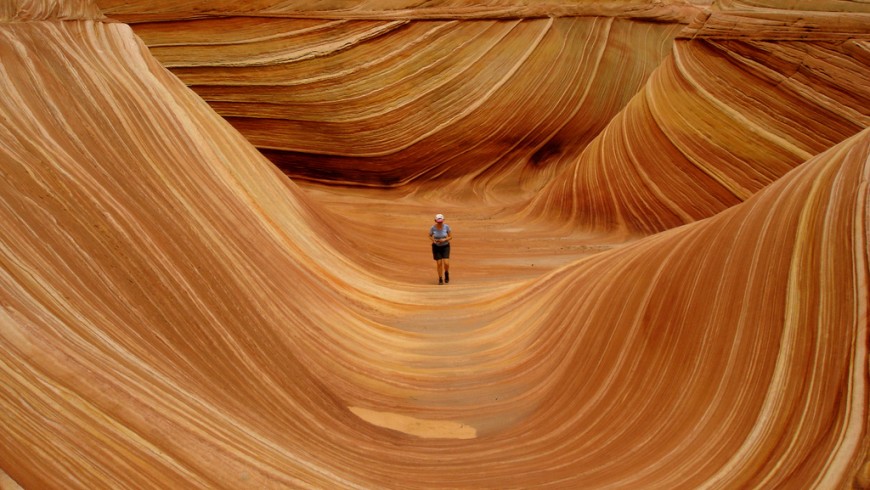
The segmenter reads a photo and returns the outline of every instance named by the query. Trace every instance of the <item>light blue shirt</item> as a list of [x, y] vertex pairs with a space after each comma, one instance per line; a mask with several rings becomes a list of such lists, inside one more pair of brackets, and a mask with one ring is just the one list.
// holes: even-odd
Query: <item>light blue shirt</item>
[[[436, 239], [443, 239], [447, 238], [450, 231], [450, 227], [444, 222], [442, 229], [439, 230], [435, 224], [430, 229], [430, 235]], [[445, 246], [449, 245], [449, 242], [443, 242], [434, 244], [437, 246]]]

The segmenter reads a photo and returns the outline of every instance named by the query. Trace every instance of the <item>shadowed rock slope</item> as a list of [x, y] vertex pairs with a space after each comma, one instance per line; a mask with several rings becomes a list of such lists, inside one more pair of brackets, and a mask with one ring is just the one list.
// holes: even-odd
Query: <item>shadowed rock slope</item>
[[[749, 76], [735, 53], [755, 45], [741, 41], [678, 41], [648, 73], [611, 121], [601, 115], [602, 131], [530, 185], [520, 183], [527, 161], [503, 156], [438, 177], [452, 193], [439, 201], [420, 178], [397, 174], [400, 190], [300, 187], [258, 152], [238, 131], [154, 58], [130, 27], [87, 7], [50, 3], [6, 16], [0, 28], [0, 225], [0, 476], [28, 488], [189, 487], [264, 488], [850, 488], [870, 485], [867, 429], [870, 130], [862, 126], [861, 87], [814, 81], [801, 73], [770, 93], [751, 85], [741, 93], [767, 97], [768, 120], [735, 103], [691, 104], [709, 81], [697, 65], [738, 64], [718, 72], [720, 78]], [[702, 157], [679, 159], [695, 141], [707, 146], [721, 136], [703, 128], [705, 110], [742, 122], [757, 116], [758, 139], [773, 148], [742, 159], [710, 158], [709, 169], [741, 160], [730, 180], [702, 178]], [[457, 229], [457, 279], [447, 287], [431, 286], [424, 234], [433, 204], [445, 209]], [[716, 195], [739, 188], [745, 188], [668, 222], [660, 204], [692, 192]], [[613, 172], [599, 187], [611, 190], [612, 207], [589, 215], [582, 188], [597, 168]], [[656, 196], [633, 190], [646, 164], [665, 174], [692, 167], [697, 178], [663, 178]], [[791, 92], [805, 112], [826, 112], [825, 135], [793, 129], [812, 118], [789, 113], [781, 99]], [[845, 41], [818, 58], [862, 69], [862, 42]], [[588, 33], [621, 26], [628, 37], [639, 28], [629, 20], [611, 17], [582, 20]], [[505, 20], [547, 33], [565, 20]], [[679, 104], [690, 104], [654, 129], [646, 123]], [[507, 204], [477, 198], [476, 192], [520, 196]], [[632, 147], [649, 132], [656, 144], [640, 153]], [[517, 268], [517, 259], [535, 259], [538, 268]], [[408, 157], [414, 172], [433, 164]], [[669, 90], [691, 80], [695, 90]], [[680, 134], [667, 147], [661, 133]], [[626, 229], [637, 238], [618, 245]], [[784, 56], [779, 41], [769, 57]], [[750, 170], [764, 176], [740, 180]]]

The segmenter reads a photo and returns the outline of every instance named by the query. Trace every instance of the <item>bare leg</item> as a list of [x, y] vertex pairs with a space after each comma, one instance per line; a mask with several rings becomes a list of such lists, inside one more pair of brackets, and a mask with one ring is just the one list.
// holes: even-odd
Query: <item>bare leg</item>
[[444, 266], [443, 263], [443, 259], [440, 259], [436, 261], [436, 262], [439, 279], [443, 277]]

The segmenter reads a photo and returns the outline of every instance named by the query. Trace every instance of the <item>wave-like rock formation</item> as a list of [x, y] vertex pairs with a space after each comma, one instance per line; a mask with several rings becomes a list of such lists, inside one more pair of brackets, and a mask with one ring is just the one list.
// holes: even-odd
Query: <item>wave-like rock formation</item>
[[[103, 3], [109, 13], [132, 24], [152, 53], [291, 176], [322, 181], [394, 186], [409, 182], [470, 176], [489, 180], [523, 180], [527, 186], [546, 179], [552, 168], [573, 159], [641, 87], [668, 52], [683, 24], [671, 21], [676, 7], [663, 4], [654, 9], [646, 2], [624, 2], [617, 8], [600, 3], [579, 2], [537, 6], [538, 12], [513, 11], [516, 5], [478, 5], [472, 18], [464, 18], [452, 3], [427, 3], [426, 8], [387, 10], [363, 3], [347, 11], [313, 12], [305, 4], [255, 5], [138, 5]], [[682, 22], [687, 22], [696, 9], [681, 4]], [[223, 17], [197, 19], [203, 10]], [[573, 8], [586, 16], [565, 15], [565, 8]], [[659, 22], [637, 22], [636, 17]], [[326, 18], [308, 18], [316, 13]]]
[[97, 5], [91, 0], [69, 0], [57, 1], [35, 0], [4, 0], [0, 5], [0, 21], [7, 22], [45, 20], [90, 20], [103, 18], [101, 11]]
[[572, 164], [565, 167], [546, 191], [537, 194], [532, 213], [559, 214], [567, 222], [600, 229], [624, 228], [637, 233], [653, 233], [713, 215], [748, 198], [812, 156], [870, 126], [870, 60], [867, 40], [833, 39], [818, 42], [727, 39], [717, 34], [712, 38], [677, 39], [671, 54], [655, 71], [644, 88]]
[[852, 135], [868, 124], [870, 97], [867, 44], [870, 9], [857, 2], [810, 2], [781, 9], [782, 2], [752, 5], [745, 2], [720, 2], [703, 11], [704, 2], [565, 2], [527, 7], [513, 1], [457, 5], [448, 2], [390, 5], [360, 2], [349, 8], [328, 8], [320, 3], [135, 4], [104, 1], [107, 11], [132, 24], [153, 54], [292, 177], [329, 182], [382, 186], [425, 185], [434, 181], [458, 194], [507, 195], [506, 199], [535, 198], [525, 215], [537, 218], [558, 215], [566, 226], [649, 234], [713, 215], [747, 198], [811, 156]]
[[[0, 485], [30, 488], [862, 488], [870, 486], [868, 407], [870, 148], [866, 6], [859, 2], [565, 2], [531, 14], [521, 2], [394, 2], [358, 2], [353, 9], [314, 2], [194, 2], [98, 2], [110, 19], [88, 2], [21, 1], [3, 4], [0, 35]], [[455, 227], [454, 282], [433, 286], [424, 233], [435, 205]], [[295, 183], [286, 173], [333, 186]]]

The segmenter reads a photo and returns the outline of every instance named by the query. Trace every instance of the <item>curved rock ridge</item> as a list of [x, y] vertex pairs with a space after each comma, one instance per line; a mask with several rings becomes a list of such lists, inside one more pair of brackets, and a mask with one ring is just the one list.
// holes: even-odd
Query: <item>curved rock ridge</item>
[[[715, 0], [713, 5], [722, 10], [788, 10], [810, 12], [849, 13], [870, 13], [870, 5], [862, 0], [747, 0]], [[850, 19], [838, 19], [847, 21]]]
[[158, 58], [289, 175], [310, 180], [396, 187], [410, 181], [442, 180], [466, 176], [484, 178], [484, 187], [492, 177], [534, 188], [564, 161], [571, 161], [639, 89], [667, 53], [681, 23], [643, 23], [607, 17], [571, 17], [508, 20], [439, 21], [322, 20], [234, 17], [230, 18], [136, 24], [135, 29]]
[[[336, 416], [358, 420], [339, 404], [294, 350], [320, 352], [312, 327], [332, 324], [357, 302], [330, 283], [355, 281], [354, 269], [316, 237], [332, 235], [298, 190], [235, 131], [155, 61], [126, 25], [84, 21], [9, 23], [0, 28], [3, 102], [0, 106], [2, 169], [0, 221], [9, 232], [2, 237], [0, 287], [2, 437], [0, 467], [26, 488], [98, 487], [102, 486], [163, 487], [241, 483], [250, 474], [249, 484], [294, 485], [349, 481], [337, 475], [324, 474], [310, 457], [329, 436], [316, 427], [328, 427]], [[288, 465], [250, 454], [249, 436]], [[248, 380], [255, 380], [261, 392], [247, 390]], [[377, 284], [366, 284], [368, 291], [378, 294]], [[294, 411], [294, 399], [308, 408]]]
[[103, 15], [95, 0], [3, 0], [0, 4], [0, 22], [21, 21], [59, 20], [89, 20], [104, 19]]
[[[863, 3], [854, 4], [854, 8], [845, 15], [842, 11], [787, 9], [745, 9], [724, 7], [696, 16], [680, 37], [684, 38], [757, 39], [771, 40], [836, 41], [840, 42], [857, 38], [866, 40], [870, 24], [870, 7]], [[813, 6], [819, 8], [817, 4], [813, 1]]]
[[[533, 174], [524, 162], [484, 163], [478, 173], [436, 167], [426, 179], [449, 183], [448, 197], [412, 182], [394, 190], [297, 185], [271, 164], [252, 144], [157, 60], [126, 24], [94, 21], [0, 23], [0, 375], [0, 484], [12, 479], [24, 488], [730, 488], [865, 488], [870, 486], [867, 371], [870, 318], [870, 138], [861, 83], [831, 81], [831, 74], [861, 76], [866, 43], [775, 43], [726, 40], [678, 41], [669, 57], [671, 26], [612, 19], [552, 19], [510, 21], [524, 29], [564, 29], [597, 40], [596, 33], [624, 29], [630, 39], [657, 39], [643, 67], [619, 62], [620, 42], [592, 43], [617, 81], [634, 80], [639, 93], [615, 90], [586, 108], [602, 127], [587, 140]], [[419, 279], [431, 266], [423, 236], [434, 208], [445, 211], [457, 237], [453, 283], [439, 287]], [[704, 151], [751, 133], [760, 149], [738, 145], [738, 157]], [[595, 86], [588, 68], [562, 71], [571, 87]], [[393, 22], [341, 22], [349, 38]], [[536, 208], [512, 207], [518, 198], [488, 201], [490, 194], [536, 196]], [[590, 202], [575, 191], [582, 185], [615, 193]], [[625, 229], [643, 237], [623, 244], [616, 234], [577, 231]], [[317, 31], [321, 23], [289, 20], [292, 32]], [[576, 132], [577, 119], [553, 109], [548, 114]], [[248, 39], [256, 25], [247, 26], [226, 38]], [[717, 81], [745, 85], [740, 92], [717, 89]], [[611, 172], [598, 187], [585, 183], [600, 172]], [[600, 213], [580, 214], [601, 202]], [[536, 221], [521, 219], [534, 208]]]
[[870, 58], [866, 55], [870, 41], [822, 42], [707, 40], [677, 41], [671, 54], [654, 73], [646, 85], [571, 166], [567, 166], [535, 199], [528, 213], [549, 218], [556, 214], [571, 225], [597, 229], [623, 229], [633, 233], [649, 234], [713, 215], [752, 195], [804, 161], [870, 125]]
[[[712, 215], [758, 190], [806, 158], [851, 135], [867, 125], [867, 41], [870, 22], [860, 2], [841, 2], [825, 11], [820, 4], [784, 2], [753, 5], [745, 2], [717, 2], [700, 14], [710, 2], [655, 2], [646, 9], [686, 8], [694, 12], [678, 18], [663, 16], [654, 24], [629, 19], [638, 2], [571, 2], [535, 4], [552, 11], [542, 19], [527, 11], [509, 19], [467, 19], [453, 3], [395, 4], [357, 2], [333, 6], [330, 18], [303, 17], [326, 4], [235, 3], [123, 4], [100, 2], [110, 13], [130, 22], [155, 55], [291, 177], [336, 184], [397, 187], [433, 182], [451, 194], [485, 196], [515, 203], [529, 198], [561, 172], [564, 177], [597, 157], [582, 152], [620, 112], [651, 140], [632, 140], [633, 148], [618, 152], [645, 155], [645, 147], [656, 146], [658, 159], [675, 158], [676, 167], [631, 170], [651, 175], [610, 190], [601, 171], [585, 182], [559, 182], [551, 196], [536, 195], [530, 213], [539, 217], [539, 206], [568, 218], [593, 214], [593, 220], [570, 221], [561, 225], [651, 232]], [[660, 180], [695, 180], [694, 170], [685, 176], [685, 165], [700, 167], [700, 179], [718, 181], [708, 189], [706, 182], [676, 196], [653, 197], [657, 210], [649, 217], [613, 210], [598, 194], [618, 196], [619, 206], [631, 205], [625, 194], [668, 194]], [[416, 13], [443, 7], [449, 15], [432, 20], [378, 16], [396, 9]], [[625, 107], [631, 98], [655, 97], [656, 108], [641, 115]], [[571, 16], [568, 8], [600, 9], [599, 16]], [[674, 92], [689, 91], [678, 112], [672, 109]], [[520, 4], [483, 2], [462, 5], [485, 9]], [[794, 132], [806, 122], [826, 134]], [[602, 143], [601, 159], [615, 155], [610, 144]], [[193, 11], [205, 16], [224, 15], [219, 18], [191, 19]], [[620, 10], [617, 18], [602, 16], [607, 9]], [[633, 199], [636, 207], [647, 208], [646, 200]], [[654, 69], [664, 73], [646, 83]], [[794, 104], [808, 97], [809, 107]], [[759, 132], [757, 124], [775, 126]], [[619, 127], [611, 135], [627, 134]]]
[[163, 20], [194, 19], [204, 17], [244, 16], [330, 19], [484, 19], [509, 19], [539, 17], [593, 16], [620, 17], [672, 22], [687, 22], [697, 15], [701, 6], [709, 6], [712, 0], [610, 0], [606, 1], [566, 0], [531, 2], [520, 0], [487, 0], [470, 2], [463, 0], [438, 0], [432, 1], [410, 0], [359, 0], [328, 2], [309, 0], [287, 2], [274, 0], [261, 0], [242, 2], [231, 0], [208, 1], [204, 0], [132, 0], [98, 0], [101, 7], [108, 15], [128, 23]]

